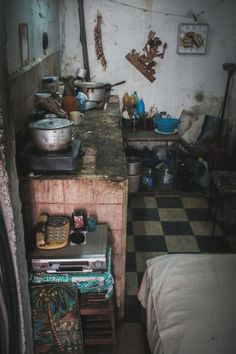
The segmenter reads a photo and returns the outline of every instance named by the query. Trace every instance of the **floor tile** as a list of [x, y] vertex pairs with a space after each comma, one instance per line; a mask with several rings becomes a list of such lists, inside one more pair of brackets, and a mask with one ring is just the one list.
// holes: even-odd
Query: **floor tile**
[[125, 291], [127, 295], [137, 295], [138, 291], [138, 284], [137, 273], [135, 272], [126, 272], [125, 277]]
[[122, 320], [122, 322], [140, 322], [141, 320], [141, 310], [140, 312], [141, 305], [137, 297], [137, 294], [133, 295], [126, 295], [125, 298], [125, 314]]
[[188, 219], [184, 209], [180, 208], [160, 208], [159, 211], [160, 220], [163, 221], [187, 221]]
[[144, 354], [145, 352], [144, 344], [143, 331], [142, 323], [134, 322], [133, 323], [129, 322], [121, 322], [118, 327], [117, 330], [117, 340], [116, 353], [119, 354], [128, 354], [132, 353], [139, 354]]
[[146, 261], [149, 259], [162, 255], [167, 254], [166, 252], [136, 252], [136, 260], [137, 272], [143, 272], [145, 271], [147, 266], [146, 265]]
[[139, 220], [150, 221], [155, 221], [159, 220], [159, 214], [157, 208], [148, 208], [150, 209], [144, 208], [135, 208], [137, 209], [132, 209], [132, 220], [135, 221]]
[[231, 251], [229, 243], [228, 243], [226, 238], [223, 236], [216, 237], [213, 239], [209, 236], [204, 237], [200, 236], [196, 236], [196, 240], [197, 240], [200, 251], [200, 252], [205, 253], [211, 253], [211, 252], [215, 253], [219, 253], [230, 252]]
[[[168, 252], [200, 252], [198, 244], [195, 237], [191, 235], [187, 236], [165, 236], [166, 245], [167, 245]], [[137, 265], [137, 271], [138, 269], [138, 263]], [[136, 254], [136, 258], [137, 260], [137, 256]]]
[[132, 235], [133, 233], [133, 225], [131, 221], [128, 221], [127, 224], [127, 235]]
[[199, 197], [181, 197], [184, 208], [208, 208], [208, 203], [206, 199], [207, 198]]
[[126, 246], [126, 251], [129, 252], [133, 252], [135, 251], [134, 240], [134, 236], [132, 235], [127, 235]]
[[135, 196], [131, 198], [130, 203], [130, 207], [133, 208], [156, 208], [157, 206], [155, 197], [137, 196]]
[[138, 287], [140, 288], [142, 281], [144, 273], [145, 272], [137, 272], [138, 282]]
[[[194, 235], [199, 236], [211, 236], [212, 228], [212, 223], [210, 223], [206, 221], [190, 221], [190, 224], [193, 231]], [[217, 223], [215, 230], [215, 235], [217, 235], [222, 236], [223, 234], [218, 224]]]
[[172, 222], [168, 221], [170, 222], [162, 222], [162, 226], [164, 235], [192, 235], [193, 233], [191, 227], [188, 222], [181, 221], [179, 222]]
[[133, 235], [163, 235], [163, 232], [161, 223], [158, 221], [134, 221], [133, 224]]
[[194, 209], [185, 209], [186, 214], [187, 216], [190, 221], [208, 221], [208, 209], [204, 208], [198, 208]]
[[127, 221], [132, 221], [132, 215], [131, 210], [132, 209], [128, 208], [127, 213]]
[[183, 208], [183, 205], [180, 197], [156, 197], [157, 204], [158, 208]]
[[136, 262], [136, 257], [134, 252], [127, 252], [126, 255], [126, 272], [135, 272], [137, 271]]
[[135, 248], [136, 252], [167, 252], [167, 249], [165, 241], [164, 236], [137, 236], [134, 238], [135, 242]]

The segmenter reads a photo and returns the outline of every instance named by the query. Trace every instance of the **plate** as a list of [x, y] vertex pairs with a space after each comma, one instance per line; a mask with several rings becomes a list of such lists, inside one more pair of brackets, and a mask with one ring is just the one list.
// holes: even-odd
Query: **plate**
[[172, 132], [165, 132], [159, 131], [156, 127], [155, 132], [157, 133], [167, 135], [173, 134], [177, 133], [177, 128]]

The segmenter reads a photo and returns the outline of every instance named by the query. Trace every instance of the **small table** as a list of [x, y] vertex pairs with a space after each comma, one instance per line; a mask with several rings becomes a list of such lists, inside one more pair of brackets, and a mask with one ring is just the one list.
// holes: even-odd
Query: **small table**
[[127, 144], [131, 142], [146, 142], [163, 143], [164, 141], [166, 148], [166, 152], [168, 152], [168, 143], [176, 143], [176, 159], [178, 162], [179, 152], [179, 148], [180, 138], [178, 132], [171, 134], [165, 134], [157, 133], [153, 130], [138, 130], [134, 131], [124, 130], [123, 133], [123, 139]]

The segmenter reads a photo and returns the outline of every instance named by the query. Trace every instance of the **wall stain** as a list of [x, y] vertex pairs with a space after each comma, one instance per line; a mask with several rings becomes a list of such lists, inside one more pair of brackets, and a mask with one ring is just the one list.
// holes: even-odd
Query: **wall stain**
[[151, 0], [144, 0], [145, 9], [146, 8], [151, 9], [153, 6], [153, 2], [155, 1]]
[[196, 93], [194, 97], [196, 101], [200, 103], [201, 102], [203, 102], [205, 97], [204, 98], [204, 93], [201, 91], [200, 91]]

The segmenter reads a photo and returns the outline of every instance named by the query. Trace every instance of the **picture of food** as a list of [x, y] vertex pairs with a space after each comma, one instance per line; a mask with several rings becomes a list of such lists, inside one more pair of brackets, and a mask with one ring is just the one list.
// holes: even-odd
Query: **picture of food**
[[186, 48], [190, 48], [196, 46], [196, 47], [200, 47], [204, 46], [204, 40], [201, 34], [200, 33], [192, 32], [188, 32], [184, 34], [183, 38], [180, 39], [181, 41], [182, 46]]
[[177, 53], [180, 54], [205, 54], [206, 52], [206, 45], [207, 39], [208, 25], [206, 24], [193, 23], [193, 24], [189, 23], [191, 24], [180, 24], [179, 27], [178, 43], [177, 48]]

